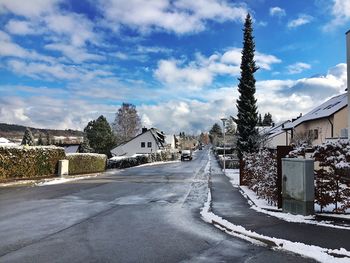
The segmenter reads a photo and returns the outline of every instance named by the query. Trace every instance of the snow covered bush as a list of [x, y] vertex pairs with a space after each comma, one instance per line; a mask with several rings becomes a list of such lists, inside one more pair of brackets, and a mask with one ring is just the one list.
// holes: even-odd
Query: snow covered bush
[[[315, 203], [319, 205], [322, 213], [325, 207], [332, 205], [334, 206], [334, 212], [345, 212], [350, 206], [350, 146], [349, 141], [339, 140], [335, 142], [329, 142], [321, 145], [313, 146], [310, 150], [314, 153], [310, 156], [315, 159]], [[304, 144], [289, 153], [289, 158], [305, 157], [305, 153], [309, 150]]]
[[121, 169], [127, 168], [140, 165], [143, 164], [145, 164], [149, 162], [149, 157], [146, 155], [138, 155], [140, 156], [122, 158], [118, 159], [119, 158], [112, 158], [108, 160], [107, 164], [107, 168], [110, 169], [114, 168]]
[[174, 152], [166, 151], [161, 151], [161, 152], [149, 154], [150, 155], [141, 155], [130, 157], [121, 158], [123, 157], [116, 158], [116, 157], [108, 159], [107, 168], [109, 169], [113, 168], [122, 169], [140, 165], [148, 163], [165, 161], [169, 161], [178, 160], [179, 158], [179, 154]]
[[322, 211], [327, 205], [334, 204], [334, 212], [345, 212], [350, 206], [350, 177], [347, 178], [343, 176], [350, 171], [350, 143], [340, 140], [336, 142], [332, 142], [317, 146], [314, 147], [314, 152], [312, 156], [319, 164], [319, 169], [315, 170], [315, 186], [316, 203], [320, 205]]
[[0, 179], [10, 179], [29, 178], [42, 177], [53, 176], [57, 174], [58, 162], [60, 160], [65, 159], [65, 153], [63, 148], [52, 146], [39, 146], [35, 147], [27, 146], [0, 147]]
[[105, 171], [106, 168], [106, 164], [107, 156], [103, 154], [87, 153], [70, 153], [72, 154], [67, 154], [66, 159], [70, 160], [69, 161], [69, 175], [80, 174], [94, 173], [101, 172]]
[[263, 149], [256, 153], [246, 153], [243, 158], [244, 164], [244, 169], [243, 175], [245, 184], [256, 193], [259, 197], [267, 200], [271, 204], [275, 204], [277, 200], [277, 188], [276, 184], [277, 176], [277, 166], [276, 157], [275, 153]]

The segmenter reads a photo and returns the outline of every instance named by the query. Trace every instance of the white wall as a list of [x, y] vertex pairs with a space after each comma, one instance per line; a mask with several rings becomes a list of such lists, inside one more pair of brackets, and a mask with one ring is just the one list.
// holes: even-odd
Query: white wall
[[[112, 155], [117, 156], [121, 155], [130, 156], [137, 154], [145, 154], [157, 152], [159, 148], [152, 134], [151, 135], [151, 131], [147, 131], [130, 141], [111, 150]], [[145, 142], [145, 148], [141, 148], [141, 142]], [[152, 142], [152, 147], [150, 148], [147, 146], [148, 142]]]
[[[275, 149], [278, 146], [283, 146], [288, 145], [289, 142], [290, 144], [290, 134], [285, 132], [283, 132], [279, 134], [268, 138], [265, 144], [266, 147]], [[287, 140], [286, 135], [287, 137], [288, 135], [288, 143]]]

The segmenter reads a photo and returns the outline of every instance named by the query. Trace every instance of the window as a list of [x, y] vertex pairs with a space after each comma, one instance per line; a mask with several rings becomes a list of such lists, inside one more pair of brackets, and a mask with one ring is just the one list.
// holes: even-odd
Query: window
[[152, 142], [148, 142], [147, 145], [148, 148], [151, 148], [152, 146]]
[[318, 129], [314, 129], [313, 135], [315, 140], [318, 139]]
[[141, 142], [141, 148], [145, 148], [145, 142]]

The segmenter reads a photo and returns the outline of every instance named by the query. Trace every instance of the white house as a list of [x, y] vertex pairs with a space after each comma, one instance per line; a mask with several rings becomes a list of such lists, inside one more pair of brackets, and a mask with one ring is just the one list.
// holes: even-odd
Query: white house
[[277, 146], [285, 145], [289, 145], [290, 143], [291, 137], [289, 133], [287, 133], [283, 130], [286, 124], [287, 126], [290, 121], [288, 120], [275, 125], [266, 127], [258, 132], [262, 135], [262, 139], [261, 146], [273, 149], [277, 148]]
[[138, 154], [147, 154], [154, 153], [165, 148], [165, 135], [157, 129], [153, 128], [149, 129], [143, 127], [142, 133], [138, 135], [132, 139], [118, 146], [111, 150], [112, 156], [132, 156]]
[[304, 140], [308, 137], [311, 141], [312, 145], [319, 145], [331, 139], [347, 138], [348, 118], [348, 97], [347, 92], [333, 97], [323, 103], [306, 114], [297, 118], [284, 126], [285, 132], [290, 134], [293, 141], [300, 139]]
[[165, 135], [165, 145], [163, 145], [167, 148], [165, 149], [174, 150], [178, 147], [178, 140], [175, 135]]

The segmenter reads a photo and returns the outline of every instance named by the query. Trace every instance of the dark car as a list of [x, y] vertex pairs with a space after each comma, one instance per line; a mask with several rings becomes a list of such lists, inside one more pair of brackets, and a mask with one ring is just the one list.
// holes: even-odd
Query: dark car
[[192, 160], [192, 154], [191, 150], [183, 150], [181, 153], [181, 161], [190, 160]]

